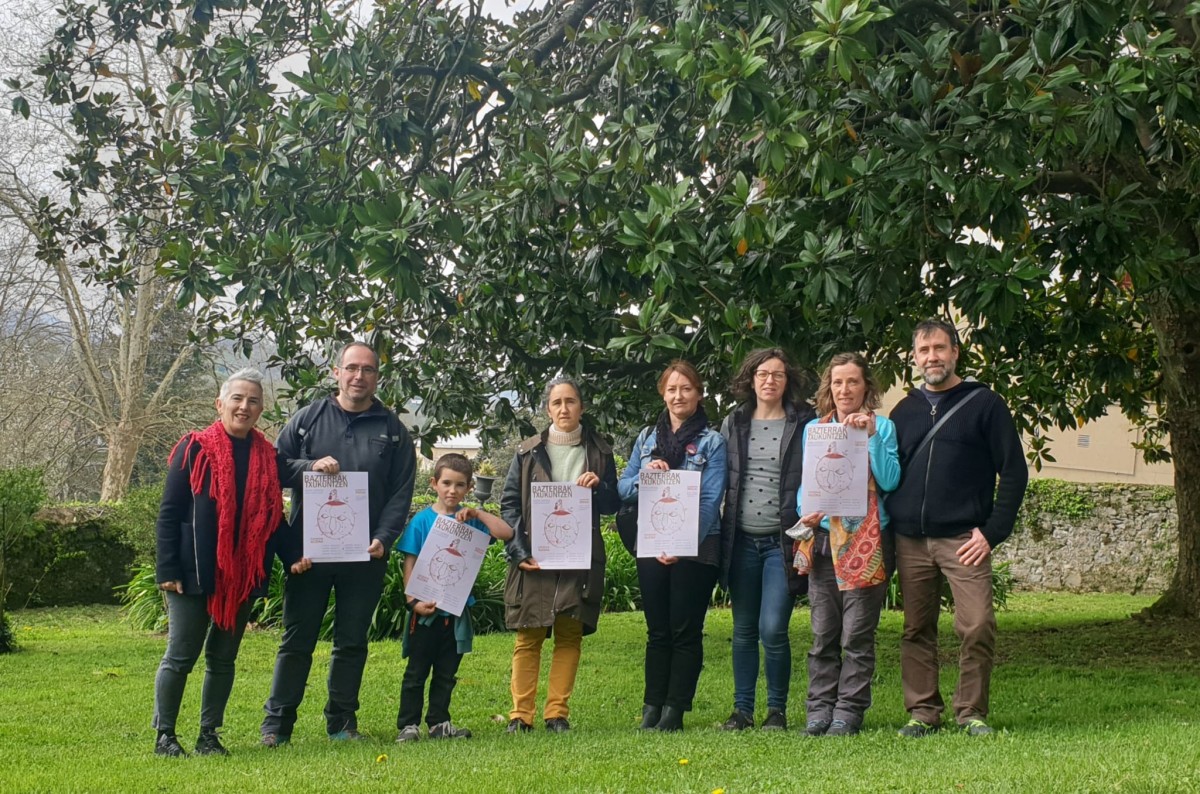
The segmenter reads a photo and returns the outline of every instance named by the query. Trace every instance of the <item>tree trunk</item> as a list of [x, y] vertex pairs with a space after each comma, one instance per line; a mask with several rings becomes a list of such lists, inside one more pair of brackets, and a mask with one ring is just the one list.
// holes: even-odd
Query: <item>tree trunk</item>
[[1150, 318], [1157, 337], [1173, 462], [1179, 538], [1176, 570], [1170, 587], [1151, 609], [1152, 613], [1200, 617], [1200, 310], [1195, 306], [1186, 306], [1172, 296], [1158, 296], [1151, 304]]
[[107, 445], [107, 454], [102, 477], [100, 502], [120, 501], [126, 494], [144, 430], [133, 421], [123, 420], [113, 425], [109, 425], [105, 433]]

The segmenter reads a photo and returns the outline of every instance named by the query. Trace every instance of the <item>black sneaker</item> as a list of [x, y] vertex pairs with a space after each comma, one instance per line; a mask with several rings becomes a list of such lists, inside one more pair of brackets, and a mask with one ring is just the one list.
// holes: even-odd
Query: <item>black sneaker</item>
[[785, 712], [779, 709], [774, 708], [770, 708], [760, 728], [765, 731], [787, 731], [787, 720]]
[[545, 726], [546, 730], [552, 733], [567, 733], [570, 729], [569, 721], [565, 718], [552, 718], [545, 721]]
[[911, 720], [898, 730], [898, 735], [907, 738], [921, 738], [939, 731], [939, 726], [921, 721], [916, 719], [909, 719]]
[[830, 724], [826, 732], [827, 736], [852, 736], [856, 735], [861, 731], [859, 726], [840, 719], [834, 719]]
[[806, 724], [805, 732], [810, 736], [820, 736], [825, 734], [829, 729], [831, 724], [830, 720], [815, 717], [809, 719]]
[[181, 745], [176, 735], [172, 733], [162, 733], [158, 735], [154, 751], [156, 755], [167, 757], [186, 757], [187, 753]]
[[429, 728], [428, 734], [430, 739], [464, 739], [471, 738], [472, 734], [469, 729], [454, 726], [450, 721], [446, 721], [434, 725]]
[[506, 732], [510, 734], [525, 733], [531, 732], [533, 729], [531, 725], [518, 718], [512, 718], [509, 722], [506, 728]]
[[735, 709], [730, 716], [720, 727], [724, 731], [739, 731], [754, 727], [754, 722], [752, 717], [739, 710]]
[[216, 730], [211, 728], [202, 728], [195, 746], [195, 754], [200, 755], [229, 755], [227, 749], [221, 744]]

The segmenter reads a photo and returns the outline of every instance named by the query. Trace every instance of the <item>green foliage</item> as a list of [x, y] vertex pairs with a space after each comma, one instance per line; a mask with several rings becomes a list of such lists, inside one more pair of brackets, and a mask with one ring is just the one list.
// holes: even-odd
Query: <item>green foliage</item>
[[[360, 336], [381, 348], [388, 402], [420, 396], [431, 418], [421, 442], [462, 429], [493, 409], [493, 395], [512, 392], [528, 407], [550, 375], [561, 372], [590, 380], [588, 417], [613, 433], [654, 415], [659, 399], [647, 385], [666, 359], [685, 355], [714, 386], [750, 348], [780, 344], [810, 371], [841, 349], [864, 350], [884, 383], [906, 377], [911, 331], [922, 316], [952, 313], [971, 328], [965, 346], [973, 374], [1006, 397], [1036, 465], [1053, 460], [1046, 430], [1074, 428], [1116, 406], [1143, 431], [1138, 448], [1161, 461], [1168, 421], [1179, 439], [1200, 436], [1189, 401], [1200, 382], [1191, 352], [1200, 339], [1200, 90], [1200, 43], [1179, 3], [1052, 0], [1003, 4], [747, 0], [620, 3], [556, 0], [504, 23], [479, 14], [478, 4], [383, 3], [360, 25], [320, 4], [247, 0], [232, 7], [130, 0], [112, 14], [104, 4], [67, 4], [37, 70], [40, 86], [10, 83], [19, 97], [36, 92], [68, 112], [78, 144], [59, 172], [67, 198], [42, 204], [40, 254], [53, 262], [87, 245], [86, 266], [106, 283], [129, 289], [147, 252], [157, 252], [157, 269], [179, 287], [179, 304], [210, 306], [210, 334], [272, 335], [287, 379], [302, 393], [321, 382], [312, 346]], [[170, 88], [128, 93], [117, 79], [96, 84], [135, 41], [179, 63]], [[121, 227], [95, 228], [90, 198], [109, 195]], [[157, 108], [186, 106], [188, 128], [158, 126]], [[1200, 534], [1200, 509], [1180, 509], [1182, 537]], [[1185, 470], [1200, 470], [1200, 447], [1176, 443]]]
[[1076, 519], [1086, 519], [1095, 513], [1096, 505], [1088, 492], [1089, 486], [1047, 478], [1034, 478], [1029, 481], [1024, 501], [1019, 513], [1015, 531], [1028, 531], [1035, 540], [1040, 540], [1044, 536], [1046, 529], [1042, 520], [1043, 516]]
[[615, 529], [613, 516], [603, 516], [601, 524], [607, 558], [605, 574], [605, 587], [603, 605], [605, 610], [614, 612], [635, 611], [641, 609], [641, 595], [635, 560], [624, 547]]
[[108, 505], [110, 512], [109, 522], [114, 531], [119, 534], [134, 551], [134, 563], [140, 565], [154, 562], [156, 554], [156, 523], [161, 503], [164, 482], [160, 481], [152, 485], [143, 485], [129, 489], [122, 500]]
[[124, 618], [136, 629], [144, 631], [161, 632], [167, 629], [166, 599], [156, 580], [156, 572], [153, 564], [143, 564], [136, 568], [133, 578], [126, 584], [118, 588]]

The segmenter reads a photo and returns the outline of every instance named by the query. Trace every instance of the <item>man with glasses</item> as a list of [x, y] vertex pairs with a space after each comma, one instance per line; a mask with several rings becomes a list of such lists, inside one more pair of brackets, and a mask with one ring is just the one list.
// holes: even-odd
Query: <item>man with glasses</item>
[[303, 536], [301, 477], [305, 470], [333, 474], [343, 471], [368, 473], [370, 561], [317, 563], [304, 576], [287, 578], [283, 609], [284, 631], [261, 729], [263, 744], [271, 748], [289, 742], [311, 667], [312, 657], [331, 591], [335, 594], [332, 649], [328, 677], [328, 697], [324, 711], [328, 736], [335, 740], [358, 740], [357, 722], [358, 696], [368, 648], [368, 631], [382, 590], [387, 554], [401, 534], [407, 522], [415, 475], [415, 455], [411, 438], [395, 414], [376, 398], [380, 362], [373, 348], [355, 341], [341, 349], [333, 373], [339, 389], [336, 394], [298, 410], [282, 431], [276, 444], [280, 457], [286, 460], [282, 483], [294, 489], [287, 543], [301, 545]]

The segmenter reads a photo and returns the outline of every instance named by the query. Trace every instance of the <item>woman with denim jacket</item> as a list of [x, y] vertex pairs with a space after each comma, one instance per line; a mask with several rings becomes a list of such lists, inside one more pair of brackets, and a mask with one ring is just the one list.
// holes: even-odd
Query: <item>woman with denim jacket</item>
[[703, 383], [695, 368], [685, 361], [676, 361], [667, 366], [656, 384], [665, 406], [654, 426], [643, 429], [632, 447], [627, 466], [617, 485], [622, 501], [637, 502], [640, 470], [684, 470], [701, 472], [700, 512], [697, 528], [699, 544], [695, 557], [678, 557], [661, 554], [656, 557], [639, 557], [636, 562], [647, 629], [644, 700], [640, 729], [664, 731], [682, 731], [683, 713], [690, 711], [703, 661], [703, 626], [712, 591], [719, 574], [720, 550], [720, 506], [726, 487], [725, 439], [710, 427], [702, 404]]

